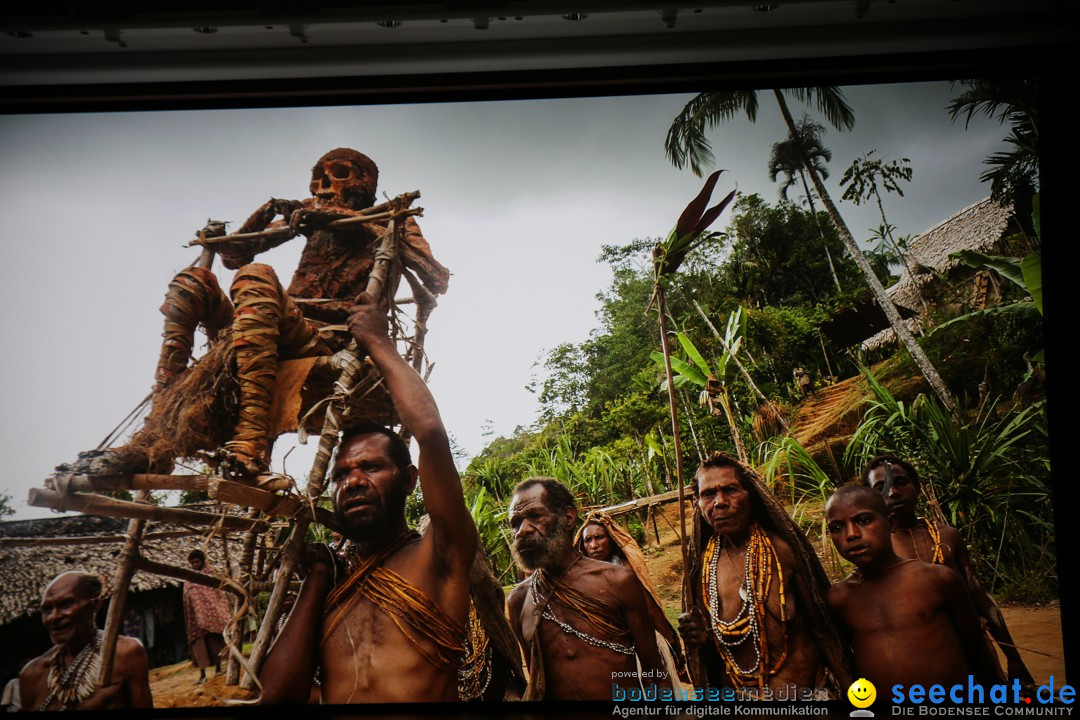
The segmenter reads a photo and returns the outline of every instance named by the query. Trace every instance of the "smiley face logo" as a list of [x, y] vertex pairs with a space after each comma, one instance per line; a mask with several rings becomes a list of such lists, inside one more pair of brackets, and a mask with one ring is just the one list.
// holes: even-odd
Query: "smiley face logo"
[[860, 678], [851, 684], [847, 692], [848, 698], [852, 705], [861, 709], [869, 707], [876, 700], [876, 689], [872, 683], [864, 678]]

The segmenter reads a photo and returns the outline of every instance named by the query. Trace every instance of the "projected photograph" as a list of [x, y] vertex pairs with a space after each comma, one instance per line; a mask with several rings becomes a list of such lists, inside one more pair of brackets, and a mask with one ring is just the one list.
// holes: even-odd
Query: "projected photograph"
[[6, 222], [1, 282], [5, 473], [0, 485], [0, 679], [7, 708], [26, 710], [199, 707], [283, 703], [478, 703], [554, 701], [796, 701], [848, 710], [917, 701], [937, 685], [950, 701], [1019, 704], [1065, 686], [1046, 413], [1038, 140], [1034, 80], [983, 80], [401, 105], [3, 115], [0, 119], [0, 215]]

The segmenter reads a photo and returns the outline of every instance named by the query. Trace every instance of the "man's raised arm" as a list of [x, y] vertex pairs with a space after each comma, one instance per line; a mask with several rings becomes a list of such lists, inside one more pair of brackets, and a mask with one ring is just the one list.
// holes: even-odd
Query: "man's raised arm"
[[447, 434], [442, 422], [434, 399], [426, 383], [400, 355], [389, 337], [385, 313], [368, 293], [361, 293], [349, 319], [349, 329], [358, 343], [380, 370], [401, 421], [417, 441], [419, 448], [418, 464], [422, 491], [430, 520], [430, 531], [440, 556], [456, 569], [469, 569], [475, 555], [477, 538], [474, 524], [465, 503], [459, 475], [456, 469]]

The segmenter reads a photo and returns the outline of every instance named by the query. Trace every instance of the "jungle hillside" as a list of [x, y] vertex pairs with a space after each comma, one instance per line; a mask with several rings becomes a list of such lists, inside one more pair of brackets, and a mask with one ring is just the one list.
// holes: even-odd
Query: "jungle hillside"
[[[886, 157], [871, 148], [847, 168], [831, 168], [826, 135], [857, 121], [835, 87], [761, 93], [761, 112], [771, 112], [774, 94], [790, 133], [759, 152], [778, 188], [775, 197], [735, 193], [710, 226], [688, 237], [678, 226], [668, 238], [643, 237], [605, 246], [596, 261], [610, 268], [612, 281], [598, 293], [597, 327], [582, 341], [567, 340], [540, 356], [528, 387], [536, 396], [537, 413], [508, 436], [493, 437], [462, 472], [466, 495], [488, 556], [505, 586], [516, 582], [505, 510], [516, 482], [531, 475], [552, 476], [569, 485], [583, 509], [616, 506], [676, 489], [679, 451], [688, 485], [703, 457], [721, 449], [757, 467], [817, 548], [830, 575], [841, 578], [847, 571], [822, 534], [823, 501], [840, 485], [860, 481], [860, 469], [877, 454], [892, 453], [911, 459], [923, 478], [925, 511], [957, 527], [969, 543], [979, 578], [998, 599], [1045, 603], [1057, 594], [1044, 390], [1038, 185], [1037, 120], [1028, 101], [1034, 89], [1024, 83], [961, 81], [948, 111], [958, 124], [978, 113], [1000, 120], [1005, 150], [986, 159], [987, 198], [917, 236], [890, 224], [888, 214], [920, 172], [904, 158]], [[746, 109], [746, 98], [732, 93], [702, 93], [673, 122], [666, 146], [672, 162], [702, 174], [712, 163], [707, 131]], [[658, 543], [661, 507], [647, 505], [619, 515], [643, 547]], [[866, 203], [880, 210], [880, 227], [855, 238], [843, 222], [844, 207]], [[673, 379], [679, 449], [673, 431], [658, 310], [663, 313]], [[840, 173], [843, 197], [829, 198], [820, 180]], [[903, 329], [884, 311], [874, 280], [883, 288]], [[721, 175], [718, 196], [736, 186]], [[422, 513], [422, 498], [414, 498], [409, 510]]]

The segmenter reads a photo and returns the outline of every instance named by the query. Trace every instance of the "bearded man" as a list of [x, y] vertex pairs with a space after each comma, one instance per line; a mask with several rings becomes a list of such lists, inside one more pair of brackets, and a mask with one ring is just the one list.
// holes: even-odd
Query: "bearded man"
[[701, 521], [703, 551], [692, 571], [693, 610], [681, 616], [679, 631], [688, 648], [700, 648], [706, 677], [694, 679], [712, 686], [779, 690], [824, 688], [831, 673], [835, 689], [847, 689], [851, 680], [841, 643], [826, 610], [825, 597], [829, 584], [813, 550], [754, 472], [726, 453], [713, 452], [695, 472], [695, 498]]
[[81, 709], [151, 708], [152, 702], [148, 672], [148, 656], [141, 642], [133, 637], [118, 636], [110, 682], [104, 686], [98, 686], [101, 663], [102, 631], [96, 627], [95, 618], [102, 604], [102, 582], [98, 576], [73, 570], [57, 576], [44, 590], [41, 605], [42, 622], [54, 646], [42, 655], [30, 661], [22, 670], [19, 677], [19, 691], [23, 710], [51, 711]]
[[[350, 332], [382, 374], [400, 419], [419, 443], [419, 468], [411, 464], [408, 447], [400, 436], [384, 427], [367, 425], [349, 431], [342, 440], [330, 480], [334, 509], [350, 547], [341, 569], [325, 546], [306, 561], [307, 574], [289, 617], [269, 653], [260, 676], [264, 703], [308, 701], [316, 667], [320, 670], [322, 703], [454, 701], [458, 699], [458, 671], [464, 655], [465, 630], [470, 598], [469, 573], [476, 553], [477, 533], [466, 505], [447, 434], [428, 386], [398, 353], [387, 333], [387, 319], [370, 295], [363, 293], [349, 321]], [[431, 524], [423, 536], [409, 529], [404, 514], [405, 500], [419, 478]]]
[[581, 556], [571, 541], [578, 514], [572, 494], [554, 478], [526, 478], [514, 488], [508, 514], [514, 535], [512, 550], [519, 568], [533, 573], [513, 591], [508, 600], [511, 625], [523, 648], [530, 677], [524, 700], [613, 700], [613, 694], [646, 685], [671, 688], [671, 681], [663, 667], [643, 589], [635, 574], [629, 568]]

